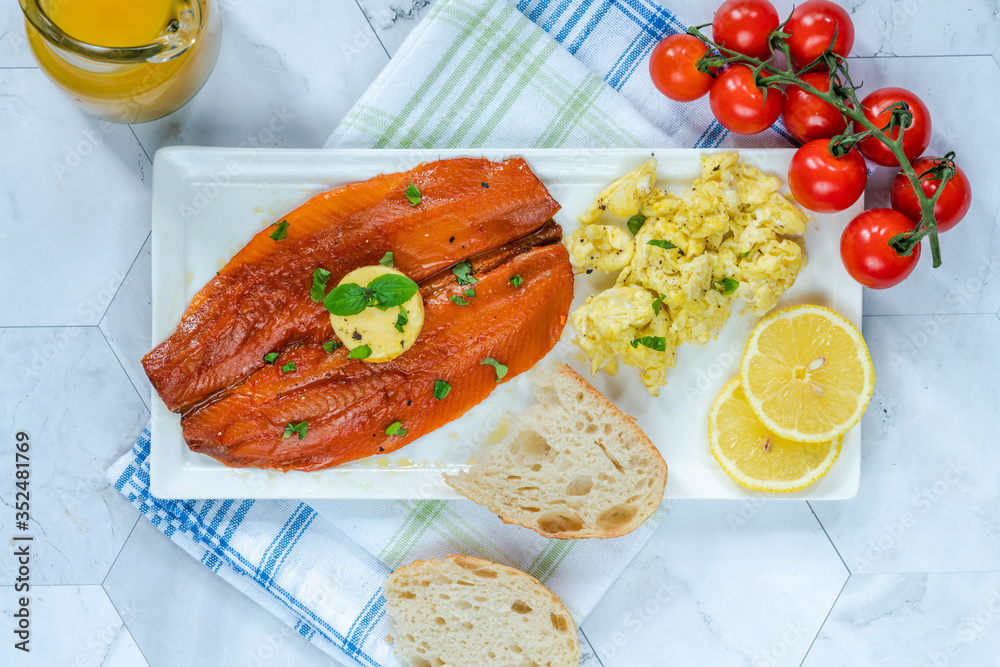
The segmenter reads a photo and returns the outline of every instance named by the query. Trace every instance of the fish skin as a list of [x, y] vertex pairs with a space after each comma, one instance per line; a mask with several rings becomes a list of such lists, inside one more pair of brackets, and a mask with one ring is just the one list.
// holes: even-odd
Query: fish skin
[[[328, 354], [318, 345], [306, 345], [282, 356], [274, 365], [260, 369], [225, 396], [193, 410], [181, 419], [185, 438], [193, 451], [208, 454], [229, 466], [313, 470], [395, 450], [453, 420], [489, 396], [496, 387], [534, 366], [559, 341], [573, 296], [573, 274], [558, 226], [550, 225], [556, 230], [554, 243], [531, 248], [501, 249], [473, 263], [476, 295], [466, 307], [450, 302], [451, 295], [461, 295], [468, 286], [459, 285], [449, 270], [420, 286], [425, 300], [425, 324], [415, 344], [408, 352], [389, 362], [377, 364], [348, 359], [345, 347]], [[287, 423], [309, 421], [306, 438], [282, 437]], [[435, 379], [451, 383], [451, 392], [441, 401], [432, 396]], [[498, 383], [495, 369], [480, 362], [488, 356], [509, 367], [507, 373]], [[398, 420], [407, 431], [406, 436], [388, 436], [384, 430]], [[279, 365], [295, 360], [297, 371], [282, 375]], [[524, 281], [515, 289], [509, 279], [518, 273]]]
[[[386, 252], [393, 251], [395, 266], [418, 283], [446, 267], [535, 231], [560, 208], [521, 157], [499, 162], [470, 158], [459, 158], [422, 164], [411, 171], [385, 175], [317, 195], [281, 219], [289, 223], [285, 240], [271, 240], [274, 225], [257, 233], [193, 299], [175, 332], [141, 360], [151, 382], [170, 411], [182, 412], [237, 383], [264, 366], [264, 354], [328, 340], [333, 336], [326, 309], [309, 298], [313, 272], [318, 266], [330, 271], [329, 287], [335, 285], [346, 273], [360, 266], [376, 264]], [[413, 207], [403, 193], [413, 182], [423, 195], [421, 203]]]

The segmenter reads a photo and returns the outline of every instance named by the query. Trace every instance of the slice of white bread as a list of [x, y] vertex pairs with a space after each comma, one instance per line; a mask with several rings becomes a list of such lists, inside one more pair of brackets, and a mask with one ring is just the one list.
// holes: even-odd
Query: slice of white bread
[[560, 364], [551, 370], [532, 373], [536, 404], [523, 414], [512, 417], [508, 437], [489, 448], [470, 470], [445, 477], [447, 483], [463, 495], [495, 512], [504, 522], [523, 526], [551, 538], [610, 538], [629, 533], [650, 517], [662, 500], [668, 468], [656, 447], [628, 415], [623, 413], [568, 366]]
[[410, 667], [576, 667], [581, 655], [575, 623], [558, 598], [536, 579], [517, 569], [472, 556], [452, 555], [443, 560], [416, 561], [393, 572], [384, 584], [387, 611], [397, 660]]

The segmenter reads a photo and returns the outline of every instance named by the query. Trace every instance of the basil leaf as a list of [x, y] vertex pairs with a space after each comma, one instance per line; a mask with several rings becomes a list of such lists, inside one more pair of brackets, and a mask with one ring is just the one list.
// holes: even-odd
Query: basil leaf
[[443, 380], [435, 380], [434, 389], [434, 395], [436, 399], [442, 400], [451, 392], [451, 385]]
[[404, 428], [402, 426], [401, 422], [398, 421], [391, 424], [385, 431], [386, 435], [393, 436], [397, 436], [401, 437], [406, 435], [408, 431]]
[[737, 280], [728, 277], [718, 281], [714, 281], [711, 288], [725, 295], [731, 295], [737, 290], [739, 283]]
[[655, 239], [647, 241], [647, 245], [658, 247], [667, 250], [677, 248], [672, 242], [664, 240]]
[[515, 288], [520, 287], [523, 283], [523, 278], [519, 274], [515, 274], [514, 276], [510, 278], [510, 281]]
[[473, 298], [477, 295], [476, 294], [475, 290], [470, 288], [464, 291], [465, 296], [472, 298]]
[[463, 260], [452, 267], [452, 272], [456, 277], [460, 285], [469, 285], [474, 284], [479, 281], [475, 277], [471, 275], [472, 271], [472, 266], [470, 262], [466, 260]]
[[368, 287], [373, 296], [374, 304], [382, 310], [401, 305], [406, 302], [416, 294], [419, 288], [417, 284], [408, 277], [393, 273], [381, 275], [369, 282]]
[[270, 234], [270, 238], [276, 241], [284, 240], [287, 236], [287, 229], [289, 225], [288, 221], [282, 220], [281, 222], [271, 224], [278, 228]]
[[315, 268], [313, 275], [313, 282], [310, 291], [310, 296], [313, 301], [317, 303], [323, 303], [326, 293], [326, 289], [331, 273], [323, 268]]
[[304, 439], [307, 433], [308, 423], [306, 419], [298, 424], [290, 421], [286, 426], [282, 438], [288, 438], [293, 434], [297, 433], [300, 440]]
[[370, 357], [372, 351], [370, 345], [366, 344], [352, 349], [348, 355], [348, 359], [358, 359], [362, 360]]
[[370, 291], [354, 283], [346, 283], [336, 287], [326, 295], [323, 302], [324, 306], [331, 314], [339, 316], [350, 316], [360, 313], [365, 309]]
[[379, 264], [389, 267], [394, 267], [394, 253], [390, 251], [384, 254], [383, 259], [379, 260]]
[[408, 322], [408, 317], [406, 311], [401, 305], [399, 308], [399, 312], [396, 323], [394, 325], [395, 329], [402, 333], [404, 332], [404, 327]]
[[483, 361], [480, 362], [480, 365], [488, 365], [493, 366], [496, 372], [497, 376], [496, 382], [498, 382], [508, 373], [508, 367], [500, 363], [496, 360], [490, 357], [486, 357]]
[[281, 369], [282, 373], [286, 373], [291, 372], [296, 370], [296, 364], [293, 362], [289, 362], [282, 366]]
[[263, 359], [266, 363], [271, 364], [278, 359], [280, 353], [276, 352], [272, 352], [265, 355]]
[[337, 340], [330, 340], [322, 345], [323, 350], [328, 353], [331, 353], [342, 346], [341, 342]]
[[411, 182], [405, 192], [405, 197], [410, 201], [411, 206], [415, 206], [421, 203], [422, 199], [421, 194], [418, 188]]
[[652, 309], [654, 313], [654, 316], [659, 316], [662, 306], [662, 302], [666, 296], [661, 294], [653, 300], [652, 305]]
[[636, 235], [646, 222], [646, 216], [641, 214], [637, 214], [630, 217], [626, 223], [629, 230], [633, 235]]
[[644, 336], [630, 341], [630, 345], [634, 348], [637, 348], [640, 344], [652, 350], [663, 352], [666, 348], [666, 341], [665, 337], [655, 336]]
[[449, 297], [449, 300], [456, 304], [460, 306], [466, 306], [471, 303], [461, 296], [453, 295]]

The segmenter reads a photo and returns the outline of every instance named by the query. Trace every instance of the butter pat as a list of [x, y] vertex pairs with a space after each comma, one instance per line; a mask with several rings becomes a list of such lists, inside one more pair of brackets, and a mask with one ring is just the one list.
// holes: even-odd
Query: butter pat
[[[391, 307], [384, 311], [376, 307], [368, 307], [356, 315], [344, 316], [330, 315], [331, 324], [339, 340], [350, 350], [366, 345], [370, 346], [372, 354], [364, 360], [370, 362], [384, 362], [394, 359], [410, 348], [417, 339], [424, 321], [424, 309], [421, 296], [418, 292], [401, 306]], [[377, 277], [387, 274], [405, 275], [396, 269], [381, 265], [373, 265], [359, 268], [347, 274], [337, 286], [349, 283], [365, 286]], [[400, 312], [405, 313], [406, 322], [400, 331], [396, 326], [400, 319]]]

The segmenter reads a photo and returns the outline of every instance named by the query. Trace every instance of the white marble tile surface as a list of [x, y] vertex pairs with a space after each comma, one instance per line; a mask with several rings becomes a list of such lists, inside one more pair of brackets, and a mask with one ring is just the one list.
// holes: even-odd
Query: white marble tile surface
[[862, 422], [863, 457], [860, 490], [855, 499], [837, 503], [812, 502], [813, 508], [852, 572], [865, 573], [973, 571], [1000, 571], [1000, 449], [996, 446], [1000, 422], [995, 373], [1000, 366], [1000, 322], [995, 315], [866, 317], [863, 326], [876, 368], [876, 394]]
[[100, 328], [116, 356], [148, 409], [152, 388], [141, 364], [141, 358], [151, 349], [151, 238], [147, 238], [100, 323]]
[[[139, 514], [105, 479], [106, 468], [133, 445], [149, 414], [97, 327], [19, 328], [0, 330], [0, 369], [4, 399], [0, 404], [0, 423], [11, 439], [18, 430], [29, 435], [31, 522], [28, 534], [33, 536], [35, 555], [31, 582], [41, 585], [101, 584]], [[5, 584], [15, 570], [11, 549], [5, 549], [0, 566]], [[0, 486], [0, 501], [8, 507], [14, 507], [14, 484]]]
[[427, 13], [433, 4], [433, 0], [357, 0], [359, 5], [390, 57], [394, 55], [406, 37]]
[[[998, 7], [994, 1], [963, 0], [956, 2], [944, 2], [932, 0], [841, 0], [836, 3], [844, 6], [852, 18], [855, 29], [855, 44], [852, 52], [854, 56], [869, 57], [952, 55], [987, 55], [993, 53], [1000, 43], [1000, 24], [997, 20]], [[672, 10], [678, 16], [694, 25], [711, 23], [714, 11], [722, 2], [705, 2], [701, 0], [657, 0], [660, 4]], [[782, 20], [789, 16], [794, 5], [802, 4], [794, 0], [771, 0]]]
[[0, 284], [18, 284], [18, 290], [5, 290], [0, 297], [0, 326], [91, 325], [98, 323], [150, 230], [150, 163], [128, 127], [98, 121], [83, 114], [62, 97], [38, 69], [0, 69], [0, 145], [6, 153], [0, 161]]
[[[887, 84], [909, 87], [923, 97], [935, 119], [933, 151], [955, 150], [975, 189], [973, 212], [958, 228], [942, 237], [945, 266], [932, 271], [927, 253], [913, 277], [892, 291], [866, 292], [864, 330], [877, 367], [877, 394], [865, 419], [861, 491], [854, 501], [826, 504], [753, 499], [742, 503], [675, 503], [664, 523], [583, 626], [584, 667], [627, 665], [842, 667], [846, 665], [993, 665], [1000, 643], [1000, 459], [995, 444], [1000, 418], [995, 379], [1000, 335], [1000, 169], [994, 155], [1000, 135], [987, 120], [1000, 101], [1000, 9], [996, 1], [860, 0], [845, 4], [855, 18], [857, 37], [852, 69], [868, 91]], [[212, 79], [188, 107], [158, 122], [106, 130], [74, 109], [33, 66], [18, 6], [12, 0], [0, 6], [0, 281], [17, 287], [0, 292], [0, 368], [0, 426], [31, 433], [35, 458], [37, 638], [58, 638], [26, 661], [0, 647], [0, 665], [226, 666], [334, 665], [329, 658], [164, 538], [103, 481], [103, 470], [132, 443], [147, 416], [148, 384], [138, 362], [149, 346], [149, 163], [145, 156], [168, 144], [319, 146], [429, 8], [425, 0], [332, 0], [304, 5], [264, 0], [226, 0], [222, 53]], [[716, 3], [662, 0], [692, 23], [709, 21]], [[0, 558], [0, 608], [10, 614], [10, 557]], [[880, 169], [869, 184], [868, 203], [879, 204], [892, 173]], [[60, 172], [76, 150], [84, 166]], [[793, 0], [774, 2], [785, 15]]]
[[[100, 585], [79, 586], [67, 585], [63, 586], [32, 586], [30, 607], [31, 635], [28, 655], [14, 648], [12, 640], [0, 643], [0, 663], [9, 666], [28, 664], [52, 667], [67, 665], [114, 667], [148, 667], [145, 659], [114, 606]], [[5, 625], [9, 627], [14, 613], [15, 593], [11, 586], [0, 587]]]
[[2, 2], [0, 6], [0, 68], [13, 67], [36, 67], [25, 36], [24, 20], [23, 14], [18, 3], [14, 2]]
[[128, 625], [151, 667], [171, 667], [177, 665], [252, 665], [255, 660], [266, 665], [295, 665], [299, 667], [333, 667], [340, 665], [270, 613], [252, 601], [174, 544], [150, 523], [144, 520], [136, 526], [104, 582], [104, 588]]
[[[745, 501], [675, 501], [663, 523], [582, 626], [605, 667], [660, 664], [729, 666], [746, 665], [799, 665], [849, 574], [806, 503], [759, 498]], [[657, 656], [670, 662], [649, 662]]]
[[284, 3], [271, 0], [236, 0], [220, 4], [223, 9], [222, 43], [216, 67], [203, 89], [182, 109], [162, 119], [133, 127], [149, 156], [163, 145], [188, 144], [222, 146], [319, 147], [389, 59], [357, 4], [346, 0], [335, 0], [318, 3]]
[[939, 573], [864, 575], [852, 576], [836, 604], [802, 667], [908, 665], [985, 667], [996, 664], [1000, 649], [1000, 572], [985, 573]]

